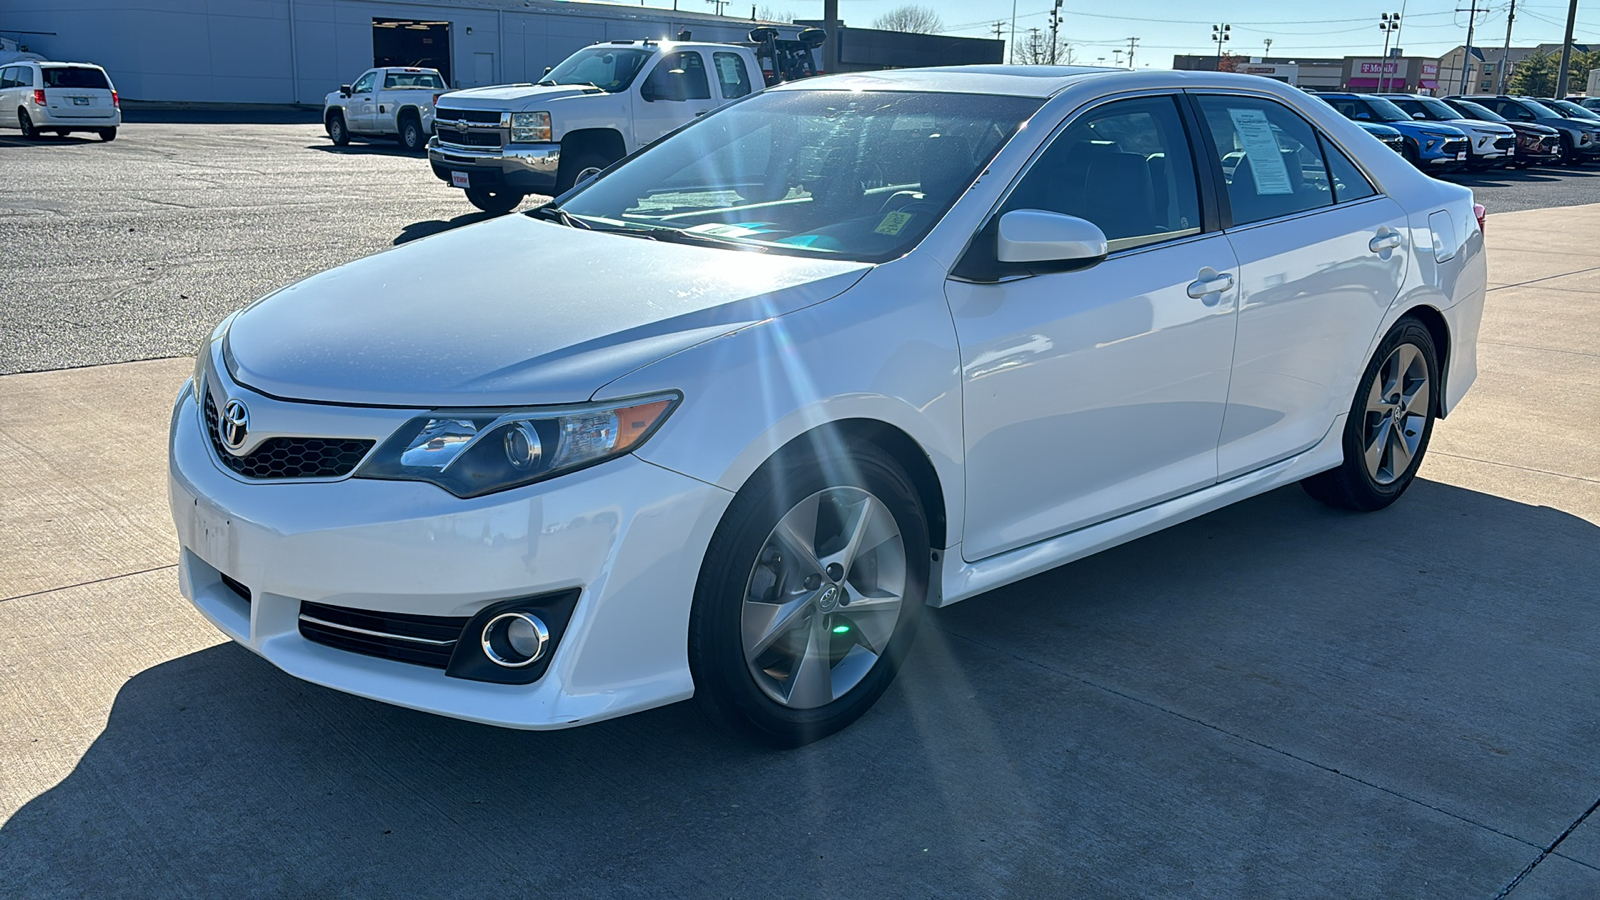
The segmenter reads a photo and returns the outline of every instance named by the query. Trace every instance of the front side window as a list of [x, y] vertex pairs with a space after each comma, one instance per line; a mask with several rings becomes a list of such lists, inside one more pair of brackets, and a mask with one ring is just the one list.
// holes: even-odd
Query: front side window
[[1240, 225], [1331, 206], [1335, 200], [1318, 135], [1309, 123], [1279, 103], [1257, 98], [1212, 95], [1198, 98], [1204, 121], [1221, 162], [1234, 225]]
[[721, 90], [724, 99], [735, 99], [751, 93], [751, 82], [744, 60], [739, 54], [730, 52], [714, 52], [713, 63]]
[[110, 86], [105, 74], [101, 70], [81, 67], [42, 67], [45, 88], [109, 89]]
[[545, 85], [591, 85], [609, 93], [616, 93], [626, 90], [652, 55], [653, 51], [631, 48], [613, 48], [599, 45], [577, 51], [549, 72], [538, 84]]
[[787, 90], [757, 93], [669, 137], [568, 197], [562, 208], [582, 227], [652, 238], [785, 254], [880, 262], [905, 254], [923, 238], [1042, 101], [1036, 98], [916, 92]]
[[1104, 232], [1113, 251], [1197, 233], [1202, 229], [1196, 171], [1185, 129], [1173, 97], [1152, 97], [1113, 102], [1081, 114], [1044, 150], [1001, 209], [1038, 209], [1071, 215], [1093, 222]]
[[664, 55], [653, 70], [642, 90], [642, 95], [647, 101], [658, 100], [699, 100], [712, 99], [703, 61], [699, 53], [690, 50]]
[[352, 86], [352, 93], [357, 94], [366, 93], [370, 91], [375, 80], [375, 72], [367, 72]]

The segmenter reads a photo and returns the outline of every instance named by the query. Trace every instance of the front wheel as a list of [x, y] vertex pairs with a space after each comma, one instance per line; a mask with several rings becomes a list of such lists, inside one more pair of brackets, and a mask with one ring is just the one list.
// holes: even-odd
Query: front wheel
[[557, 195], [564, 193], [576, 185], [597, 175], [615, 161], [600, 153], [592, 152], [579, 154], [570, 158], [563, 158], [560, 163], [555, 191]]
[[1440, 400], [1438, 394], [1440, 364], [1430, 331], [1415, 318], [1403, 318], [1383, 340], [1364, 374], [1348, 416], [1343, 437], [1344, 461], [1338, 468], [1309, 477], [1300, 484], [1314, 498], [1333, 507], [1361, 511], [1377, 511], [1399, 499], [1414, 478], [1427, 448]]
[[343, 115], [335, 113], [327, 119], [327, 132], [333, 144], [340, 147], [348, 146], [350, 138]]
[[515, 209], [525, 198], [525, 194], [500, 190], [476, 189], [467, 189], [465, 193], [468, 201], [477, 208], [493, 215], [502, 215]]
[[837, 732], [864, 714], [889, 686], [913, 641], [926, 596], [930, 554], [927, 520], [910, 479], [894, 459], [874, 445], [847, 443], [838, 454], [786, 464], [771, 464], [748, 483], [729, 508], [708, 549], [695, 592], [689, 631], [689, 659], [699, 705], [713, 721], [733, 732], [777, 747], [796, 747]]

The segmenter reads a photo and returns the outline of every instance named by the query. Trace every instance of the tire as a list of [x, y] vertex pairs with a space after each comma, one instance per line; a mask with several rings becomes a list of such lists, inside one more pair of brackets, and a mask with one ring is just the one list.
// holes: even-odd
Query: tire
[[[1385, 508], [1399, 498], [1413, 481], [1427, 449], [1439, 407], [1440, 365], [1431, 333], [1419, 320], [1408, 317], [1401, 319], [1380, 344], [1364, 372], [1350, 410], [1343, 437], [1344, 460], [1339, 467], [1304, 479], [1300, 484], [1310, 496], [1331, 507], [1358, 511], [1374, 511]], [[1368, 448], [1377, 447], [1376, 459], [1369, 456]]]
[[930, 554], [927, 521], [910, 478], [893, 458], [875, 445], [851, 441], [819, 458], [771, 460], [739, 493], [719, 524], [702, 565], [691, 612], [688, 651], [698, 704], [711, 720], [731, 732], [774, 747], [795, 748], [839, 731], [863, 715], [888, 688], [913, 642], [926, 598]]
[[468, 189], [464, 192], [468, 201], [477, 208], [493, 215], [501, 215], [511, 212], [526, 198], [525, 194], [502, 190]]
[[335, 112], [328, 117], [326, 124], [328, 134], [334, 145], [340, 147], [349, 145], [350, 138], [346, 123], [342, 114]]
[[576, 185], [586, 173], [597, 172], [606, 168], [615, 161], [604, 154], [596, 152], [581, 153], [570, 159], [563, 157], [559, 168], [555, 192], [559, 196]]
[[420, 119], [415, 112], [407, 112], [402, 115], [398, 123], [400, 145], [409, 153], [418, 154], [425, 152], [427, 141], [427, 136], [420, 125]]
[[31, 118], [25, 110], [19, 109], [18, 114], [19, 126], [22, 133], [22, 137], [26, 140], [35, 141], [40, 140], [42, 136], [38, 129], [33, 125]]
[[116, 139], [117, 131], [116, 127], [105, 128], [97, 129], [96, 133], [102, 142], [110, 142]]
[[62, 129], [56, 129], [51, 132], [58, 138], [64, 138], [70, 136], [71, 132], [70, 130]]

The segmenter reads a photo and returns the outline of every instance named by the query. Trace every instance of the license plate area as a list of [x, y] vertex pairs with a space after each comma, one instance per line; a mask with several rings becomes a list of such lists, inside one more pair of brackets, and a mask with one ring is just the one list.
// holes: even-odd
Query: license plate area
[[76, 106], [88, 106], [90, 102], [89, 97], [72, 97], [73, 104]]
[[1455, 157], [1456, 161], [1465, 161], [1468, 155], [1466, 151], [1458, 151]]
[[460, 171], [451, 171], [451, 183], [453, 187], [466, 189], [471, 187], [470, 182], [469, 173]]

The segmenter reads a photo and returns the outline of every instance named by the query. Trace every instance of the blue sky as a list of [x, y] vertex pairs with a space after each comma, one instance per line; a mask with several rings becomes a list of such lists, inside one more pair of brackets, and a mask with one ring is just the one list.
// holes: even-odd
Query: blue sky
[[[1210, 24], [1225, 21], [1233, 26], [1227, 50], [1242, 55], [1262, 55], [1266, 38], [1272, 38], [1271, 56], [1337, 57], [1351, 54], [1380, 56], [1384, 41], [1378, 26], [1380, 13], [1401, 11], [1403, 3], [1356, 0], [1337, 4], [1263, 0], [1228, 0], [1206, 4], [1173, 0], [1114, 3], [1065, 0], [1062, 32], [1074, 46], [1077, 62], [1094, 64], [1100, 56], [1113, 63], [1113, 49], [1126, 49], [1128, 36], [1140, 37], [1135, 65], [1168, 68], [1175, 53], [1215, 53]], [[931, 7], [943, 18], [947, 33], [978, 37], [992, 36], [995, 21], [1010, 27], [1012, 0], [840, 0], [841, 15], [847, 24], [869, 27], [877, 16], [908, 1]], [[1456, 13], [1456, 0], [1408, 0], [1400, 38], [1408, 56], [1437, 56], [1465, 41], [1468, 13]], [[1561, 41], [1568, 6], [1559, 0], [1518, 2], [1512, 46]], [[1501, 46], [1505, 38], [1507, 2], [1492, 0], [1478, 14], [1474, 45]], [[1581, 0], [1575, 41], [1600, 44], [1600, 1]], [[1050, 0], [1018, 0], [1016, 28], [1024, 36], [1029, 27], [1047, 28]], [[821, 18], [822, 0], [764, 0], [772, 9], [793, 11], [799, 18]], [[730, 15], [743, 12], [736, 1], [728, 6]], [[683, 9], [694, 8], [694, 0], [681, 0]]]

